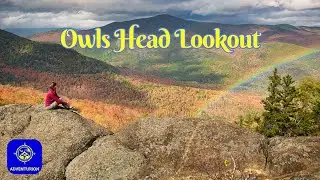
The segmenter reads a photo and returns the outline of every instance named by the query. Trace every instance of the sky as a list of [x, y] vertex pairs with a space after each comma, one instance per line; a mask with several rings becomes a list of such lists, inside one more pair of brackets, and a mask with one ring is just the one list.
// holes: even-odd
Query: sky
[[115, 21], [121, 21], [163, 14], [168, 14], [179, 17], [192, 20], [215, 22], [227, 24], [289, 24], [299, 26], [316, 26], [320, 27], [320, 0], [0, 0], [0, 29], [13, 28], [62, 28], [67, 27], [81, 29], [89, 29], [95, 27], [99, 27]]

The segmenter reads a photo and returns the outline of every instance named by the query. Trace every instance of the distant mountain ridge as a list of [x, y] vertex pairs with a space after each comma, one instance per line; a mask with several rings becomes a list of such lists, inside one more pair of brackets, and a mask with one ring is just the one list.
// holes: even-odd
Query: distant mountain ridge
[[[166, 14], [162, 14], [156, 16], [145, 18], [136, 19], [119, 22], [114, 22], [101, 27], [102, 32], [105, 34], [113, 35], [114, 31], [121, 28], [125, 29], [129, 29], [132, 24], [139, 24], [140, 28], [136, 30], [136, 34], [156, 34], [159, 28], [167, 28], [173, 34], [175, 30], [183, 28], [187, 30], [187, 35], [198, 34], [203, 35], [208, 34], [212, 34], [214, 28], [220, 28], [223, 33], [228, 34], [250, 34], [256, 31], [263, 33], [261, 40], [265, 41], [280, 42], [292, 43], [293, 44], [311, 47], [320, 47], [320, 27], [293, 26], [288, 24], [270, 25], [244, 24], [239, 25], [223, 24], [211, 22], [202, 22], [184, 19]], [[44, 41], [49, 38], [45, 37], [53, 34], [48, 33], [41, 33], [41, 34], [32, 35], [31, 39], [37, 41]], [[78, 31], [79, 33], [84, 34], [92, 34], [95, 32], [94, 28], [91, 29]], [[60, 39], [56, 38], [55, 41], [56, 43], [60, 43]], [[50, 41], [53, 42], [52, 37]]]
[[86, 57], [80, 54], [73, 50], [63, 48], [62, 46], [55, 44], [51, 44], [35, 42], [18, 36], [3, 30], [0, 30], [0, 44], [2, 45], [0, 48], [0, 64], [7, 66], [30, 68], [40, 71], [59, 73], [72, 74], [94, 73], [105, 72], [119, 72], [116, 68], [112, 66], [95, 59]]
[[57, 30], [57, 28], [8, 28], [4, 29], [5, 31], [15, 34], [19, 36], [24, 37], [26, 38], [35, 34], [48, 32], [53, 30]]
[[[140, 26], [141, 33], [156, 33], [158, 29], [164, 27], [171, 31], [174, 31], [181, 28], [185, 28], [193, 33], [197, 33], [202, 34], [212, 33], [214, 28], [219, 28], [223, 31], [227, 33], [242, 33], [247, 32], [251, 30], [255, 30], [254, 28], [273, 28], [274, 30], [283, 31], [281, 32], [296, 30], [303, 30], [303, 28], [310, 28], [303, 26], [299, 27], [299, 26], [296, 27], [292, 25], [287, 24], [271, 25], [245, 24], [236, 25], [232, 24], [226, 24], [210, 22], [204, 22], [191, 20], [187, 20], [167, 14], [157, 15], [152, 17], [137, 19], [130, 20], [119, 22], [113, 22], [104, 26], [100, 27], [104, 33], [112, 33], [116, 30], [120, 28], [127, 29], [133, 24], [139, 24]], [[310, 27], [311, 31], [314, 30], [320, 30], [320, 28], [316, 27]], [[84, 32], [93, 31], [95, 28], [87, 30], [79, 31]], [[318, 36], [320, 33], [318, 31]]]
[[[303, 27], [296, 27], [288, 24], [270, 25], [245, 24], [239, 25], [223, 24], [211, 22], [202, 22], [187, 20], [166, 14], [156, 16], [120, 22], [114, 22], [104, 26], [100, 27], [103, 33], [113, 35], [114, 31], [121, 28], [125, 29], [129, 29], [132, 24], [139, 24], [140, 28], [135, 32], [138, 34], [154, 34], [158, 32], [158, 29], [163, 27], [168, 29], [172, 34], [176, 30], [181, 28], [186, 29], [187, 35], [200, 34], [200, 35], [211, 34], [213, 33], [215, 28], [219, 28], [225, 34], [249, 34], [253, 33], [257, 31], [262, 33], [261, 40], [266, 41], [293, 43], [291, 44], [311, 46], [315, 44], [320, 45], [320, 28], [314, 27], [315, 28]], [[87, 34], [93, 34], [95, 29], [88, 29], [90, 30], [79, 31], [80, 33]], [[314, 43], [309, 43], [310, 40]]]
[[[231, 54], [226, 53], [217, 49], [182, 49], [177, 45], [172, 43], [170, 47], [166, 49], [142, 49], [126, 50], [120, 53], [113, 53], [113, 48], [105, 49], [86, 49], [76, 48], [74, 49], [86, 56], [101, 60], [117, 67], [122, 67], [153, 74], [162, 78], [166, 78], [180, 83], [198, 87], [203, 86], [213, 88], [223, 88], [232, 86], [235, 83], [248, 77], [257, 71], [280, 63], [294, 59], [307, 53], [312, 49], [320, 49], [320, 28], [316, 27], [298, 26], [294, 26], [286, 24], [272, 25], [265, 25], [249, 24], [235, 25], [187, 20], [166, 14], [156, 16], [119, 22], [114, 22], [101, 27], [102, 33], [113, 36], [114, 31], [120, 28], [127, 29], [133, 24], [139, 24], [140, 28], [136, 29], [136, 34], [152, 34], [157, 33], [159, 28], [165, 27], [173, 34], [176, 29], [185, 28], [188, 36], [195, 34], [205, 35], [214, 33], [214, 28], [220, 28], [223, 34], [251, 34], [257, 31], [262, 33], [260, 40], [262, 47], [257, 50], [241, 49], [237, 49], [235, 53]], [[50, 39], [51, 43], [56, 36], [56, 43], [60, 43], [59, 33], [45, 33], [36, 37], [34, 36], [33, 40], [43, 40]], [[95, 34], [95, 28], [91, 29], [78, 31], [78, 33], [85, 34]], [[114, 42], [111, 44], [116, 46]]]

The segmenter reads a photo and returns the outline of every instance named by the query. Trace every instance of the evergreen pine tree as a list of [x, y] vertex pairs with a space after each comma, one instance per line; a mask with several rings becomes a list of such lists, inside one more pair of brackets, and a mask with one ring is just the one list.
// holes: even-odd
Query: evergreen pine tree
[[262, 102], [264, 105], [265, 112], [263, 114], [263, 119], [262, 123], [259, 128], [259, 132], [260, 131], [267, 136], [274, 136], [280, 132], [280, 128], [278, 122], [281, 117], [281, 102], [280, 104], [281, 98], [281, 93], [280, 89], [281, 83], [281, 78], [278, 74], [277, 68], [273, 71], [273, 75], [269, 77], [270, 82], [268, 88], [269, 96], [264, 100]]
[[300, 110], [299, 105], [299, 93], [294, 84], [293, 78], [289, 75], [282, 78], [278, 74], [277, 68], [275, 69], [272, 76], [269, 77], [270, 83], [268, 88], [269, 96], [264, 100], [262, 102], [264, 105], [265, 112], [263, 114], [263, 122], [259, 130], [264, 134], [269, 137], [278, 135], [282, 136], [286, 135], [291, 136], [296, 133], [296, 131], [298, 124], [298, 119]]

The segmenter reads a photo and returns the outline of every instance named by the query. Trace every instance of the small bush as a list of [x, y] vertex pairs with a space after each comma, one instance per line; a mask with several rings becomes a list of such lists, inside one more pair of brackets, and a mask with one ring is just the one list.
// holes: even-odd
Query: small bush
[[241, 116], [239, 117], [239, 121], [236, 123], [238, 124], [242, 127], [244, 127], [254, 131], [257, 131], [257, 129], [261, 120], [261, 115], [259, 113], [255, 112], [252, 112], [247, 114], [243, 116]]

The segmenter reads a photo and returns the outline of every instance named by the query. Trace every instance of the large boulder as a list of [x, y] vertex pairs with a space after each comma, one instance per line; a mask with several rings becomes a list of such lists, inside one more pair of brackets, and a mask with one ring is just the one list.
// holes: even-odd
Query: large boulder
[[[111, 134], [112, 133], [83, 118], [79, 115], [70, 111], [64, 110], [55, 110], [51, 111], [47, 110], [43, 110], [40, 106], [22, 105], [8, 105], [0, 107], [0, 160], [0, 179], [38, 179], [44, 180], [47, 179], [65, 179], [65, 169], [69, 162], [89, 147], [90, 147], [94, 140], [100, 136]], [[6, 147], [9, 141], [16, 138], [27, 138], [36, 139], [41, 142], [43, 149], [43, 167], [39, 175], [27, 176], [15, 176], [8, 172], [6, 165]]]
[[224, 177], [226, 178], [254, 174], [258, 176], [263, 176], [266, 159], [264, 155], [264, 137], [256, 133], [251, 132], [232, 124], [227, 123], [220, 121], [196, 119], [172, 119], [147, 119], [138, 121], [122, 129], [115, 135], [123, 145], [129, 148], [137, 151], [143, 154], [148, 160], [148, 171], [146, 175], [153, 178], [195, 176], [198, 178], [219, 178]]
[[71, 180], [75, 180], [84, 179], [88, 180], [105, 179], [138, 179], [144, 168], [146, 164], [146, 160], [143, 155], [138, 152], [128, 149], [123, 146], [113, 137], [107, 136], [109, 137], [103, 137], [95, 141], [92, 147], [72, 160], [68, 166], [66, 172], [66, 179]]

